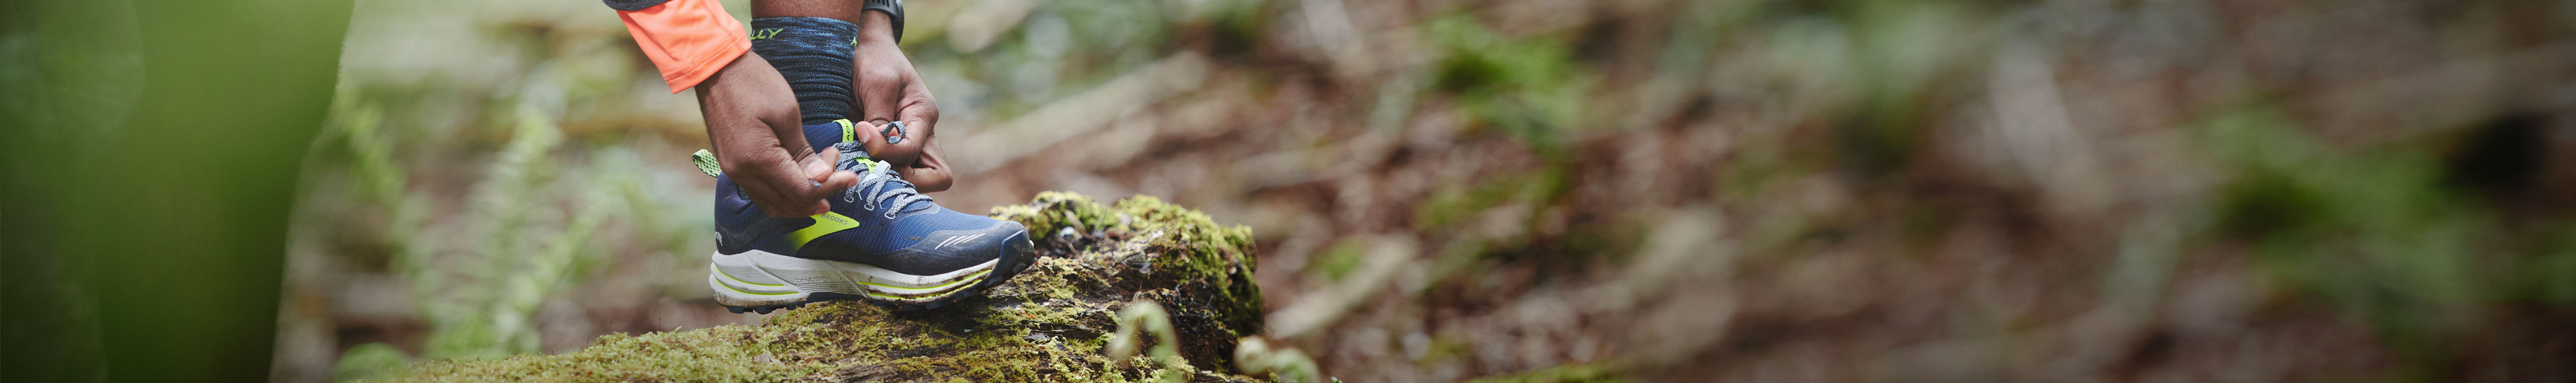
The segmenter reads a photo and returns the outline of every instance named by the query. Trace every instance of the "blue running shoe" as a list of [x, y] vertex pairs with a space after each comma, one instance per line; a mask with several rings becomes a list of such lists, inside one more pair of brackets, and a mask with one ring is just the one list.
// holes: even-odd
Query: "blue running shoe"
[[835, 168], [859, 174], [857, 186], [829, 197], [830, 212], [810, 217], [782, 218], [768, 216], [716, 168], [713, 157], [702, 150], [696, 159], [701, 169], [718, 178], [715, 204], [717, 251], [713, 254], [708, 282], [718, 303], [735, 312], [755, 311], [761, 313], [825, 300], [858, 299], [886, 305], [902, 310], [935, 308], [975, 295], [1006, 280], [1034, 263], [1033, 244], [1023, 224], [944, 209], [898, 176], [887, 163], [869, 159], [854, 141], [850, 123], [845, 121], [807, 126], [807, 135], [819, 154], [823, 148], [838, 147], [842, 155]]

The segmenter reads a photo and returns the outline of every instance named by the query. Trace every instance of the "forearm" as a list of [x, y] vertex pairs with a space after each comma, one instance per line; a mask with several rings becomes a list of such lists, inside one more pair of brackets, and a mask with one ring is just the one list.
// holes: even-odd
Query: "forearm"
[[710, 77], [750, 49], [748, 40], [743, 38], [741, 25], [714, 0], [606, 0], [607, 5], [615, 9], [648, 60], [654, 63], [673, 93], [693, 87]]

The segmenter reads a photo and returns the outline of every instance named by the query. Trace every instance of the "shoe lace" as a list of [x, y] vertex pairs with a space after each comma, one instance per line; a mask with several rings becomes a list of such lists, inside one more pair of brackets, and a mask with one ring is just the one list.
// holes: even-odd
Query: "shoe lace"
[[863, 197], [866, 202], [861, 206], [867, 210], [876, 210], [878, 206], [892, 200], [894, 208], [888, 210], [881, 216], [891, 219], [897, 213], [928, 209], [931, 205], [918, 205], [933, 202], [932, 198], [921, 194], [913, 185], [892, 171], [889, 163], [868, 159], [856, 143], [836, 143], [842, 154], [836, 163], [837, 170], [853, 171], [859, 175], [858, 184], [851, 188], [844, 190], [841, 197], [844, 202], [858, 202]]

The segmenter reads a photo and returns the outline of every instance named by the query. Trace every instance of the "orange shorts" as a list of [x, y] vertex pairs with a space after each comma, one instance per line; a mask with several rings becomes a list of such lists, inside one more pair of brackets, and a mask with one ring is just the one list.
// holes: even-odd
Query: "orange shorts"
[[619, 15], [647, 58], [654, 63], [674, 94], [689, 88], [703, 81], [750, 49], [750, 44], [739, 21], [730, 16], [716, 0], [670, 0], [661, 4], [635, 11], [618, 11]]

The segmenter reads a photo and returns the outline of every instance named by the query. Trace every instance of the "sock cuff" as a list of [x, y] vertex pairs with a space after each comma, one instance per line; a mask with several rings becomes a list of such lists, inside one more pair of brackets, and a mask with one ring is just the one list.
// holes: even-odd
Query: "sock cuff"
[[851, 48], [855, 46], [858, 27], [854, 23], [827, 17], [764, 17], [752, 19], [750, 39], [756, 42], [762, 40], [779, 40], [800, 48], [808, 45], [829, 46], [838, 43], [839, 52], [844, 56], [848, 56]]
[[753, 19], [750, 30], [751, 50], [765, 59], [784, 76], [796, 95], [800, 109], [802, 122], [807, 125], [826, 123], [840, 119], [855, 119], [855, 101], [851, 92], [857, 25], [846, 21], [823, 17], [765, 17]]

